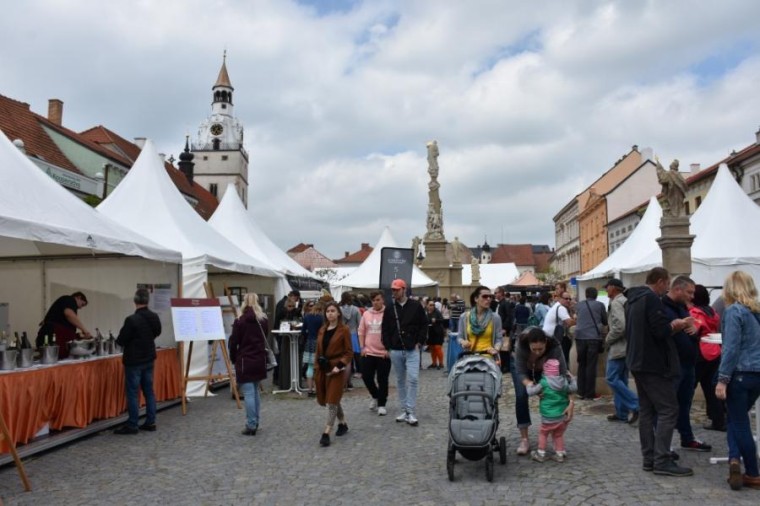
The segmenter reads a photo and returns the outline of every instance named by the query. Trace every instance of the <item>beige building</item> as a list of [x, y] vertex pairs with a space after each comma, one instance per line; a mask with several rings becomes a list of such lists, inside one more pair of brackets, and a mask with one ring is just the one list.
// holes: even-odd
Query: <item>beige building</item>
[[[645, 197], [659, 191], [652, 187], [652, 176], [655, 167], [651, 164], [652, 152], [649, 148], [640, 151], [635, 144], [630, 151], [622, 157], [608, 170], [588, 187], [566, 204], [554, 218], [555, 228], [556, 251], [553, 266], [565, 280], [591, 269], [608, 256], [608, 245], [607, 224], [610, 216], [619, 215], [632, 206], [631, 202], [639, 202]], [[653, 181], [656, 185], [656, 174]]]

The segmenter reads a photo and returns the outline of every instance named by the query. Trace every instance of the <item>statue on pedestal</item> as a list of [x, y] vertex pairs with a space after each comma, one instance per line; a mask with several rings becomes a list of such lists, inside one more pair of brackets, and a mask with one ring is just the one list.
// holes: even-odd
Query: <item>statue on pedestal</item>
[[656, 168], [658, 181], [662, 186], [662, 194], [665, 200], [662, 208], [664, 217], [680, 217], [685, 215], [684, 201], [688, 188], [685, 180], [678, 170], [679, 162], [676, 158], [670, 165], [670, 170], [666, 171], [657, 159], [656, 164]]
[[477, 259], [473, 256], [471, 260], [471, 277], [473, 284], [480, 281], [480, 272], [479, 265], [480, 265]]
[[461, 263], [463, 252], [464, 254], [465, 246], [458, 239], [456, 236], [450, 244], [452, 253], [452, 263]]
[[442, 205], [439, 194], [440, 183], [437, 180], [439, 172], [439, 168], [437, 160], [439, 153], [436, 140], [427, 143], [428, 172], [430, 176], [429, 189], [429, 202], [427, 214], [427, 231], [424, 237], [425, 240], [445, 240], [443, 230]]

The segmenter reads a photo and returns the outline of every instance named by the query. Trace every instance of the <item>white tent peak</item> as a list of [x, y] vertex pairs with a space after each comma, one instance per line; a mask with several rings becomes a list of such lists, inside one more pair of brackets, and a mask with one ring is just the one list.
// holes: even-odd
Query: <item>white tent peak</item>
[[[369, 289], [377, 289], [379, 286], [379, 276], [381, 260], [381, 254], [382, 248], [389, 247], [398, 247], [398, 244], [393, 237], [388, 226], [385, 226], [371, 253], [367, 258], [355, 271], [345, 278], [335, 283], [339, 286], [348, 288]], [[423, 287], [436, 285], [438, 283], [429, 278], [419, 267], [413, 265], [412, 282], [412, 287]]]
[[314, 278], [312, 273], [300, 265], [272, 242], [254, 219], [252, 213], [246, 209], [233, 183], [229, 183], [222, 199], [214, 213], [208, 222], [215, 230], [236, 244], [251, 256], [277, 270], [290, 275]]
[[245, 253], [215, 230], [201, 218], [180, 193], [169, 176], [152, 140], [147, 140], [141, 152], [127, 175], [110, 195], [96, 208], [103, 214], [165, 246], [181, 251], [185, 262], [200, 259], [205, 263], [224, 269], [267, 276], [279, 276], [274, 271]]

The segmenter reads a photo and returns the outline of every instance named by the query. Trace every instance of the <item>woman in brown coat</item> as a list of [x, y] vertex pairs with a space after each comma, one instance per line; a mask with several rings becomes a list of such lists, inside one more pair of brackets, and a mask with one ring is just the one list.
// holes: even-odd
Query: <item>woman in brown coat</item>
[[341, 436], [349, 432], [342, 407], [340, 403], [343, 393], [343, 371], [352, 359], [353, 353], [349, 328], [342, 321], [340, 308], [336, 302], [332, 301], [325, 304], [324, 315], [324, 323], [318, 334], [316, 354], [318, 365], [316, 369], [314, 378], [316, 385], [317, 402], [322, 406], [327, 405], [328, 409], [327, 424], [320, 440], [320, 446], [329, 446], [330, 442], [329, 435], [337, 417], [338, 423], [336, 436]]

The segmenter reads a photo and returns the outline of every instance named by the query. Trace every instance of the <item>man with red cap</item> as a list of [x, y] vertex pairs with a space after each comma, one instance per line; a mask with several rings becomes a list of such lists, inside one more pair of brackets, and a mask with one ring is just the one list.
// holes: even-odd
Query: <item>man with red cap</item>
[[396, 420], [398, 422], [405, 422], [415, 427], [418, 423], [416, 416], [416, 403], [420, 362], [420, 348], [425, 342], [427, 335], [427, 318], [424, 310], [419, 302], [408, 298], [406, 293], [407, 287], [406, 282], [401, 279], [394, 279], [391, 285], [393, 303], [386, 305], [382, 323], [382, 339], [384, 347], [389, 350], [392, 366], [396, 374], [400, 413]]

